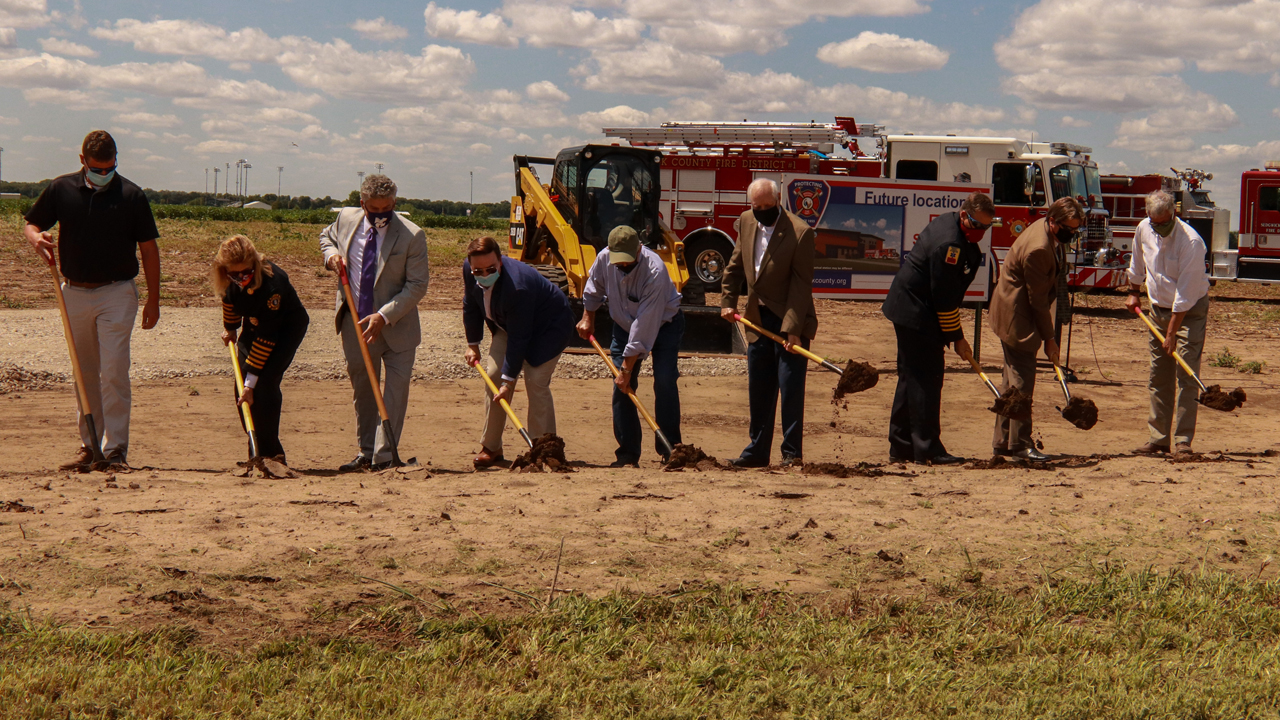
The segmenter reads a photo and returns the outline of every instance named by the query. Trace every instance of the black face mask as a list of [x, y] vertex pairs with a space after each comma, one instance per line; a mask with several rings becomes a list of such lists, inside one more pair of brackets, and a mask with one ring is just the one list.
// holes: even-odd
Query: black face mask
[[753, 216], [761, 226], [768, 227], [773, 226], [777, 221], [780, 215], [780, 207], [776, 205], [767, 209], [752, 209]]
[[1071, 228], [1064, 225], [1059, 227], [1055, 234], [1058, 241], [1063, 244], [1067, 244], [1070, 243], [1076, 234], [1077, 230]]
[[629, 275], [636, 267], [636, 263], [632, 263], [628, 265], [616, 265], [617, 269], [625, 275]]

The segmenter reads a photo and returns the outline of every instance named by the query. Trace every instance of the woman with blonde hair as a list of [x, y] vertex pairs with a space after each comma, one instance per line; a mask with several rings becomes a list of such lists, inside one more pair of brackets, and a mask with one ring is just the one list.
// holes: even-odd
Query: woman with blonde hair
[[222, 301], [224, 331], [221, 336], [224, 344], [237, 343], [237, 351], [244, 374], [245, 391], [236, 403], [248, 405], [254, 422], [259, 455], [285, 462], [284, 451], [279, 439], [280, 416], [282, 407], [281, 381], [307, 331], [309, 318], [285, 272], [262, 256], [247, 237], [237, 234], [221, 243], [213, 262], [210, 275], [212, 284]]

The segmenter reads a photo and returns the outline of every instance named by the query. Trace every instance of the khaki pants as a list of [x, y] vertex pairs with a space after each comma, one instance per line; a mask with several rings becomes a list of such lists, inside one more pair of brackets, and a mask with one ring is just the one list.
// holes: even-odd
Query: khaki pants
[[[127, 462], [131, 405], [130, 367], [131, 363], [130, 342], [138, 310], [138, 297], [135, 281], [127, 280], [92, 289], [75, 287], [65, 282], [62, 287], [72, 335], [85, 384], [85, 391], [101, 442], [103, 455], [114, 462]], [[83, 409], [79, 408], [77, 417], [82, 444], [88, 448], [99, 441], [90, 434]]]
[[[526, 394], [528, 398], [527, 430], [531, 438], [535, 440], [547, 433], [556, 433], [556, 422], [553, 398], [550, 388], [552, 377], [561, 355], [557, 355], [537, 367], [525, 362], [522, 369]], [[501, 453], [503, 433], [507, 416], [501, 406], [493, 402], [493, 393], [485, 386], [485, 424], [481, 440], [484, 448], [496, 453]], [[507, 332], [498, 329], [493, 335], [488, 353], [483, 359], [485, 370], [496, 384], [500, 383], [500, 374], [507, 347]]]
[[[357, 416], [357, 436], [361, 456], [376, 464], [388, 462], [392, 459], [390, 438], [386, 437], [382, 427], [376, 399], [359, 345], [354, 324], [349, 321], [349, 313], [341, 332], [342, 345], [353, 392], [353, 403]], [[392, 430], [398, 440], [402, 438], [410, 385], [417, 347], [400, 352], [393, 352], [381, 334], [368, 348], [376, 377], [382, 384], [383, 399], [388, 413]]]
[[[1032, 396], [1035, 384], [1037, 351], [1022, 351], [1003, 343], [1004, 363], [1002, 393], [1014, 386], [1027, 396]], [[1003, 450], [1015, 452], [1022, 449], [1034, 447], [1032, 439], [1032, 423], [1030, 419], [1021, 421], [997, 415], [993, 438], [993, 448], [998, 451]]]
[[[1150, 365], [1149, 388], [1151, 405], [1149, 419], [1150, 443], [1171, 448], [1177, 444], [1190, 444], [1194, 438], [1200, 389], [1193, 378], [1180, 368], [1174, 358], [1166, 354], [1154, 335], [1149, 334]], [[1177, 335], [1176, 351], [1198, 375], [1204, 343], [1209, 300], [1206, 294], [1186, 314]], [[1172, 313], [1169, 309], [1152, 306], [1153, 321], [1163, 334], [1166, 330]]]

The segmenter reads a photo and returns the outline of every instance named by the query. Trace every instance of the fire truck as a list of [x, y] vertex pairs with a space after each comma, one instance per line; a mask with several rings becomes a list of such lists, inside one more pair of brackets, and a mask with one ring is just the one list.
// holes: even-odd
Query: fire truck
[[[1031, 223], [1047, 214], [1048, 205], [1060, 197], [1075, 196], [1089, 211], [1085, 230], [1069, 254], [1071, 268], [1066, 285], [1078, 287], [1113, 287], [1123, 282], [1123, 264], [1112, 250], [1097, 164], [1090, 159], [1091, 148], [1063, 143], [1032, 142], [1014, 138], [902, 135], [885, 135], [883, 126], [856, 123], [853, 117], [836, 117], [834, 123], [709, 123], [667, 122], [658, 127], [604, 127], [604, 135], [662, 151], [660, 208], [663, 220], [683, 242], [691, 279], [718, 290], [724, 267], [736, 239], [733, 223], [749, 206], [745, 189], [758, 176], [775, 179], [798, 174], [876, 178], [920, 182], [970, 183], [991, 187], [999, 220], [990, 237], [991, 253], [998, 267], [1016, 238]], [[873, 248], [877, 256], [896, 257], [910, 248]], [[836, 157], [836, 148], [847, 150], [852, 157]]]
[[1262, 169], [1252, 169], [1241, 174], [1241, 184], [1238, 247], [1232, 247], [1215, 233], [1211, 247], [1211, 278], [1264, 283], [1280, 282], [1280, 161], [1268, 161]]
[[1101, 180], [1103, 191], [1103, 206], [1109, 212], [1115, 258], [1127, 267], [1132, 250], [1137, 226], [1146, 216], [1145, 197], [1153, 192], [1163, 189], [1175, 198], [1176, 215], [1189, 225], [1201, 236], [1210, 252], [1217, 246], [1225, 250], [1230, 246], [1230, 210], [1218, 207], [1210, 198], [1205, 183], [1213, 179], [1213, 175], [1191, 168], [1181, 170], [1171, 169], [1172, 176], [1157, 174], [1133, 175], [1104, 175]]

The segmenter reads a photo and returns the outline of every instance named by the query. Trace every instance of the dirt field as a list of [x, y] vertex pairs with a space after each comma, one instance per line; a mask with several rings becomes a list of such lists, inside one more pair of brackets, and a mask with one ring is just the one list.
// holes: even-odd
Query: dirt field
[[[570, 474], [513, 474], [501, 469], [473, 472], [469, 459], [477, 447], [479, 381], [468, 377], [415, 382], [401, 451], [424, 465], [403, 472], [339, 475], [332, 469], [354, 455], [350, 388], [342, 378], [288, 381], [283, 436], [297, 479], [240, 478], [234, 471], [246, 448], [230, 404], [229, 382], [195, 351], [164, 352], [157, 335], [135, 334], [138, 364], [192, 373], [191, 377], [139, 381], [135, 388], [130, 474], [65, 474], [51, 469], [74, 450], [72, 388], [18, 389], [0, 397], [0, 601], [43, 617], [100, 627], [144, 627], [176, 620], [195, 621], [210, 640], [360, 622], [361, 608], [382, 606], [409, 593], [432, 607], [489, 612], [533, 606], [554, 592], [597, 596], [620, 588], [657, 593], [704, 583], [739, 583], [812, 595], [851, 588], [863, 593], [942, 597], [978, 583], [1017, 591], [1099, 561], [1164, 568], [1212, 565], [1266, 578], [1278, 548], [1276, 377], [1205, 366], [1205, 382], [1245, 386], [1251, 401], [1234, 414], [1202, 410], [1196, 447], [1207, 455], [1187, 464], [1125, 455], [1145, 439], [1144, 338], [1138, 323], [1108, 309], [1083, 310], [1073, 338], [1073, 363], [1083, 380], [1073, 389], [1096, 400], [1103, 420], [1087, 433], [1059, 418], [1060, 395], [1043, 372], [1034, 414], [1046, 451], [1061, 457], [1047, 469], [886, 466], [884, 433], [894, 385], [891, 330], [870, 304], [823, 303], [817, 352], [872, 361], [882, 369], [881, 384], [838, 409], [828, 402], [836, 375], [814, 371], [809, 378], [805, 455], [810, 462], [872, 463], [871, 476], [836, 477], [797, 470], [662, 472], [651, 453], [638, 469], [613, 470], [607, 381], [562, 377], [555, 382], [560, 428], [576, 470]], [[681, 381], [685, 440], [720, 458], [735, 457], [747, 440], [745, 378], [691, 374]], [[989, 458], [990, 398], [973, 374], [952, 360], [944, 400], [944, 439], [952, 453]], [[1209, 344], [1250, 360], [1275, 356], [1275, 299], [1215, 302]], [[36, 371], [63, 372], [55, 314], [12, 310], [0, 336], [0, 360]], [[446, 315], [432, 316], [419, 363], [456, 362], [462, 341]], [[337, 357], [326, 308], [313, 308], [312, 358]], [[161, 319], [183, 326], [182, 334], [203, 339], [201, 318], [174, 310]], [[989, 370], [995, 340], [984, 335]], [[519, 451], [508, 433], [508, 457]]]

